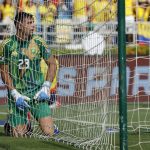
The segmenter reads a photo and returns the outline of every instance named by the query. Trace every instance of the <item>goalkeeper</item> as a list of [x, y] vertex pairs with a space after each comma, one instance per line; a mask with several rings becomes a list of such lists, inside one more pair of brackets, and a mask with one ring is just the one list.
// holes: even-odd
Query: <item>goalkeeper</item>
[[[32, 15], [24, 12], [20, 12], [16, 14], [14, 22], [16, 29], [16, 34], [7, 39], [2, 42], [1, 47], [1, 53], [2, 51], [0, 70], [1, 68], [1, 75], [4, 82], [7, 86], [8, 90], [8, 98], [10, 114], [9, 121], [10, 124], [13, 129], [13, 135], [17, 137], [25, 135], [27, 131], [27, 112], [31, 111], [32, 115], [39, 123], [41, 129], [45, 135], [52, 135], [58, 132], [54, 127], [53, 120], [51, 116], [51, 111], [48, 105], [48, 101], [50, 97], [50, 90], [51, 84], [55, 76], [56, 70], [56, 63], [54, 58], [51, 54], [49, 49], [45, 41], [40, 37], [33, 34], [35, 25], [34, 24], [34, 19]], [[45, 80], [40, 68], [40, 63], [41, 59], [44, 59], [48, 67], [46, 78]]]

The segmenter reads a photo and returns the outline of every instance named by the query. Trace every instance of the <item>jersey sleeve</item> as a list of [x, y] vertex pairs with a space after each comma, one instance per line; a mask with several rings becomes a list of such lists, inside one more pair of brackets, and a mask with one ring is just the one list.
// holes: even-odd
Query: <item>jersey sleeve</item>
[[35, 37], [35, 41], [38, 43], [40, 51], [40, 54], [41, 58], [45, 59], [43, 60], [48, 60], [51, 55], [51, 51], [44, 39], [40, 37]]
[[57, 86], [57, 81], [58, 83], [57, 78], [57, 77], [59, 69], [59, 63], [57, 59], [55, 58], [57, 68], [56, 66], [56, 73], [51, 86], [50, 91], [53, 92], [51, 93], [56, 92]]
[[0, 45], [0, 64], [8, 64], [9, 60], [11, 54], [10, 53], [8, 43], [9, 45], [9, 38], [8, 40], [4, 40]]

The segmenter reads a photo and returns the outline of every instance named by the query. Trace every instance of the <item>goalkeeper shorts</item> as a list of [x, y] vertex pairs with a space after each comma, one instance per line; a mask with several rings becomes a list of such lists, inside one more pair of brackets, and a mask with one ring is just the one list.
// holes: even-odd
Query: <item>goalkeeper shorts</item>
[[[27, 124], [28, 121], [27, 116], [27, 112], [29, 111], [25, 110], [27, 111], [21, 111], [17, 109], [15, 105], [13, 107], [13, 104], [10, 108], [10, 115], [9, 122], [12, 127], [15, 127], [19, 125]], [[29, 106], [31, 106], [30, 110], [32, 115], [37, 121], [42, 118], [51, 116], [51, 114], [52, 114], [48, 104], [47, 102], [44, 102], [40, 103], [36, 103], [38, 104], [33, 103], [33, 104]]]

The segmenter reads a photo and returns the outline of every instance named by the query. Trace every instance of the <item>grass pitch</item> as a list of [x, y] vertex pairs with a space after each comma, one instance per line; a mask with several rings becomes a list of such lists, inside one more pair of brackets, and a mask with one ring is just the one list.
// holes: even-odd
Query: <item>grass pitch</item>
[[[150, 148], [150, 109], [147, 105], [147, 104], [142, 103], [139, 105], [130, 103], [129, 105], [128, 103], [128, 150], [149, 150]], [[70, 145], [70, 146], [62, 143], [54, 142], [56, 141], [38, 139], [34, 138], [17, 138], [9, 137], [4, 135], [4, 132], [2, 127], [0, 127], [0, 150], [80, 150], [74, 147]], [[119, 150], [119, 133], [116, 133], [114, 138], [117, 148], [116, 146], [116, 150]], [[0, 111], [5, 113], [6, 111], [7, 113], [7, 106], [0, 106]], [[0, 120], [5, 119], [6, 119], [6, 115], [0, 115]], [[59, 113], [63, 115], [64, 110], [62, 108]], [[71, 116], [71, 113], [68, 114]], [[136, 108], [141, 108], [139, 109]], [[140, 124], [141, 126], [138, 125]]]
[[[79, 149], [72, 147], [74, 146], [69, 146], [62, 143], [54, 142], [56, 141], [45, 140], [33, 138], [17, 138], [6, 136], [4, 135], [4, 131], [2, 125], [0, 128], [0, 150], [77, 150]], [[0, 105], [0, 112], [7, 113], [7, 105]], [[0, 116], [0, 120], [6, 120], [6, 118], [7, 118], [5, 114], [1, 114]]]
[[5, 136], [3, 132], [3, 128], [0, 128], [0, 150], [78, 150], [72, 146], [69, 146], [62, 143], [57, 143], [53, 141], [48, 141], [50, 140], [45, 141], [40, 139], [30, 138], [17, 138]]

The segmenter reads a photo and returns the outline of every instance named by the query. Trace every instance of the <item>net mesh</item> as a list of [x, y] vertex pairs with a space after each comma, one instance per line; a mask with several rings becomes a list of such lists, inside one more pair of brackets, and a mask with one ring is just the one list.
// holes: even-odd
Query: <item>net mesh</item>
[[[34, 16], [35, 24], [36, 24], [34, 32], [36, 36], [33, 41], [27, 39], [25, 43], [18, 42], [17, 46], [13, 43], [16, 43], [16, 39], [12, 38], [11, 41], [14, 45], [9, 44], [8, 36], [3, 44], [6, 44], [7, 49], [12, 49], [13, 45], [17, 49], [17, 53], [12, 52], [9, 60], [10, 66], [9, 74], [15, 81], [19, 81], [20, 85], [16, 85], [19, 92], [31, 98], [31, 102], [27, 102], [32, 106], [28, 111], [28, 115], [24, 115], [24, 118], [27, 123], [28, 130], [22, 129], [26, 132], [26, 136], [44, 139], [53, 139], [59, 142], [64, 142], [85, 149], [115, 149], [119, 148], [118, 142], [119, 136], [118, 87], [118, 80], [117, 31], [116, 13], [117, 9], [117, 1], [108, 1], [104, 0], [100, 1], [94, 0], [90, 1], [84, 0], [74, 0], [73, 2], [61, 0], [59, 3], [50, 1], [13, 1], [12, 2], [12, 7], [14, 6], [15, 10], [30, 13]], [[58, 72], [54, 82], [57, 86], [56, 95], [54, 95], [54, 102], [50, 101], [45, 104], [52, 113], [51, 117], [59, 130], [59, 134], [51, 136], [44, 134], [40, 127], [35, 111], [46, 113], [45, 109], [38, 107], [39, 103], [33, 100], [35, 92], [41, 87], [47, 72], [47, 66], [44, 61], [47, 48], [50, 49], [58, 62], [57, 68]], [[13, 24], [14, 17], [10, 21], [12, 21], [10, 27], [5, 30], [13, 35], [17, 33]], [[13, 104], [12, 108], [15, 120], [21, 112], [15, 112], [17, 107]], [[40, 52], [42, 59], [38, 57], [38, 63], [33, 61], [37, 59], [36, 52], [36, 47]], [[22, 55], [23, 51], [23, 60], [17, 60], [18, 63], [11, 58]], [[140, 122], [131, 121], [129, 125], [131, 129]], [[134, 118], [135, 109], [131, 108], [132, 118]], [[45, 48], [44, 41], [46, 41], [49, 46]], [[25, 78], [22, 77], [26, 72], [28, 68], [28, 71]], [[9, 102], [14, 100], [8, 97]], [[39, 76], [44, 78], [39, 81]], [[44, 126], [50, 126], [52, 125], [46, 124]], [[14, 16], [17, 13], [14, 10]], [[46, 49], [41, 52], [40, 49]], [[22, 121], [18, 118], [20, 124]], [[55, 89], [51, 94], [55, 93]], [[7, 57], [5, 52], [5, 57]]]
[[[59, 65], [57, 65], [58, 73], [54, 83], [58, 85], [57, 86], [55, 102], [48, 102], [52, 113], [51, 117], [52, 117], [59, 130], [59, 134], [53, 136], [49, 136], [43, 133], [38, 122], [31, 111], [29, 110], [27, 118], [25, 118], [28, 123], [28, 127], [27, 136], [45, 139], [53, 139], [59, 142], [63, 142], [85, 149], [119, 149], [119, 125], [118, 86], [119, 80], [118, 76], [117, 35], [117, 1], [113, 0], [108, 1], [104, 0], [100, 1], [96, 0], [83, 0], [65, 1], [61, 0], [59, 4], [57, 1], [17, 1], [13, 0], [12, 3], [16, 10], [31, 13], [34, 17], [36, 26], [35, 27], [34, 34], [39, 36], [46, 41], [51, 52], [57, 60]], [[148, 22], [134, 22], [132, 14], [130, 17], [126, 14], [127, 51], [127, 54], [132, 55], [127, 61], [128, 113], [128, 124], [129, 148], [134, 148], [145, 149], [144, 143], [149, 144], [149, 116], [149, 87], [147, 84], [149, 81], [149, 45], [138, 45], [139, 42], [143, 43], [143, 39], [139, 38], [137, 40], [137, 34], [147, 36], [144, 30], [149, 28]], [[5, 30], [8, 34], [10, 36], [15, 34], [15, 28], [13, 25], [14, 18], [10, 18], [12, 25]], [[43, 74], [43, 78], [45, 78], [48, 68], [43, 59], [42, 59], [40, 63], [41, 70]], [[137, 12], [140, 10], [138, 2], [132, 6], [133, 12], [135, 12], [136, 19], [142, 19]], [[41, 72], [33, 67], [38, 66], [33, 64], [30, 73], [36, 71], [37, 76]], [[146, 49], [147, 56], [141, 56], [141, 50]], [[29, 74], [30, 78], [23, 79], [25, 83], [30, 81], [32, 76], [33, 75]], [[131, 5], [128, 3], [126, 7], [127, 11], [131, 9]], [[24, 62], [20, 61], [21, 65], [25, 63], [28, 67], [28, 59]], [[31, 105], [32, 109], [37, 108], [36, 104]], [[38, 45], [37, 43], [31, 43], [32, 47]], [[11, 49], [12, 45], [7, 44], [8, 49]], [[38, 87], [34, 86], [27, 89], [30, 90]], [[34, 93], [30, 92], [30, 97], [34, 97]], [[31, 57], [27, 52], [26, 54], [31, 60], [33, 55]], [[30, 45], [30, 41], [27, 41], [26, 45]], [[11, 63], [17, 66], [13, 60]], [[16, 76], [16, 80], [20, 79], [20, 77]], [[8, 73], [13, 76], [12, 72]], [[4, 38], [8, 39], [8, 35]], [[14, 17], [16, 13], [14, 10]], [[22, 93], [27, 93], [25, 92], [19, 91]], [[36, 80], [34, 80], [33, 85]]]

